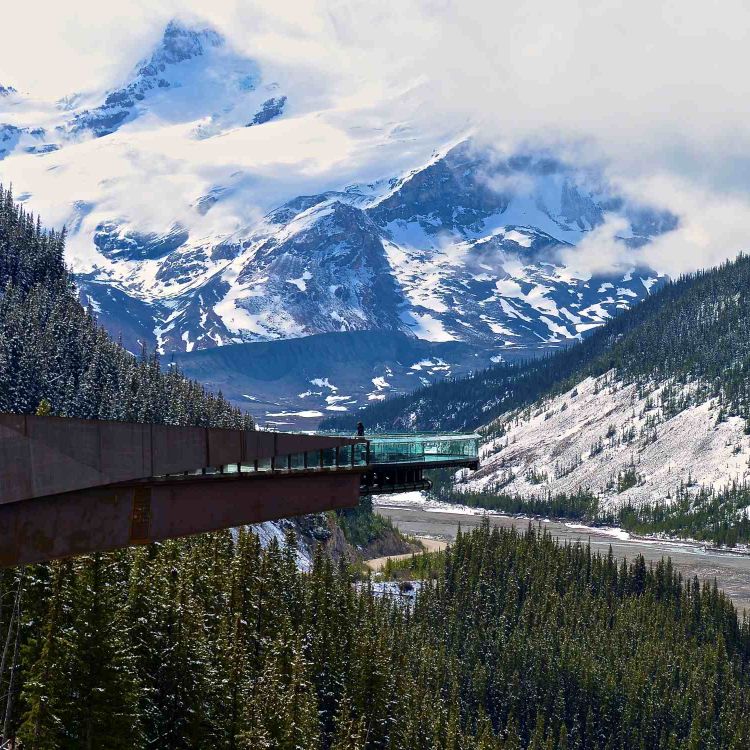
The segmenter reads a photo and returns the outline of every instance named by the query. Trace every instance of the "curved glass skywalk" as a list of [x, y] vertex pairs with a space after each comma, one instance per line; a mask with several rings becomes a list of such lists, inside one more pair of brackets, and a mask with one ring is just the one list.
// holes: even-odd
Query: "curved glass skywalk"
[[417, 433], [411, 434], [367, 435], [370, 445], [370, 464], [377, 465], [416, 464], [435, 464], [448, 465], [453, 462], [462, 463], [478, 459], [479, 445], [479, 436], [475, 434], [443, 434]]

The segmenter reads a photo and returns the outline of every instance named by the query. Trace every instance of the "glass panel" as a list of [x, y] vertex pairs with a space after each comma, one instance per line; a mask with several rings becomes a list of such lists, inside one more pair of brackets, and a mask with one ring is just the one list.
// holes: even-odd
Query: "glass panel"
[[355, 465], [363, 466], [367, 464], [367, 448], [365, 443], [356, 443], [353, 447], [355, 454]]
[[369, 438], [371, 442], [371, 463], [444, 463], [454, 461], [459, 462], [478, 457], [479, 439], [478, 435], [416, 435], [401, 435], [373, 436]]
[[291, 455], [291, 466], [292, 470], [297, 470], [304, 469], [304, 453], [299, 453]]

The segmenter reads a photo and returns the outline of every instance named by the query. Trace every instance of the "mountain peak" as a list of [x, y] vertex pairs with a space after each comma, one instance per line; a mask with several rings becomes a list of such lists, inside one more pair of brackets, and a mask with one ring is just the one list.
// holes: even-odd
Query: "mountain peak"
[[173, 67], [205, 55], [210, 49], [221, 47], [225, 39], [216, 31], [210, 27], [196, 28], [188, 27], [178, 20], [172, 20], [166, 26], [161, 40], [149, 58], [143, 60], [137, 65], [132, 80], [122, 87], [109, 92], [102, 105], [91, 110], [85, 110], [76, 114], [66, 128], [73, 134], [83, 131], [89, 131], [97, 137], [108, 135], [118, 129], [123, 123], [137, 115], [136, 103], [145, 99], [149, 92], [182, 86], [180, 81], [181, 73]]
[[173, 19], [166, 26], [161, 40], [149, 59], [141, 62], [138, 67], [138, 74], [146, 76], [155, 76], [164, 70], [167, 65], [179, 63], [203, 55], [208, 49], [222, 46], [224, 42], [223, 36], [210, 27], [197, 28], [188, 26], [178, 20]]

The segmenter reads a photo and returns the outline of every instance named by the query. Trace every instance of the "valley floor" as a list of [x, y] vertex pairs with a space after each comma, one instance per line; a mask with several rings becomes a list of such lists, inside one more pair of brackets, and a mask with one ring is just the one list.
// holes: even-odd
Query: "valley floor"
[[[750, 555], [709, 550], [700, 544], [687, 541], [673, 541], [635, 537], [619, 530], [584, 526], [578, 524], [546, 520], [541, 523], [556, 539], [563, 543], [580, 541], [590, 543], [593, 551], [606, 554], [610, 546], [617, 557], [632, 559], [639, 554], [643, 555], [647, 563], [656, 563], [664, 557], [670, 557], [675, 568], [686, 578], [697, 576], [702, 580], [717, 581], [718, 585], [733, 601], [741, 613], [745, 609], [750, 615]], [[493, 513], [486, 514], [480, 510], [424, 501], [418, 492], [401, 496], [384, 496], [375, 503], [375, 511], [390, 519], [399, 530], [406, 534], [437, 540], [453, 541], [459, 528], [467, 531], [480, 525], [484, 515], [488, 515], [493, 526], [525, 528], [530, 519]]]

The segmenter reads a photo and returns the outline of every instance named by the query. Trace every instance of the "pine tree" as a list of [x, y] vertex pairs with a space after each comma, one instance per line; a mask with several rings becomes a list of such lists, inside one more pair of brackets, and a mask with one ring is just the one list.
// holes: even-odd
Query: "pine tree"
[[18, 731], [18, 738], [25, 746], [33, 750], [56, 750], [66, 741], [72, 706], [70, 692], [73, 670], [70, 655], [70, 649], [72, 628], [71, 617], [72, 598], [70, 590], [71, 565], [67, 562], [52, 564], [52, 578], [47, 612], [39, 630], [39, 645], [34, 638], [24, 647], [27, 652], [39, 651], [39, 655], [32, 667], [25, 683], [24, 696], [28, 708]]
[[131, 748], [138, 745], [140, 736], [137, 708], [137, 684], [122, 627], [116, 616], [119, 603], [113, 596], [120, 586], [115, 561], [98, 554], [77, 560], [74, 567], [76, 574], [73, 580], [71, 607], [73, 614], [70, 641], [71, 679], [76, 688], [76, 698], [71, 707], [68, 730], [83, 747]]
[[46, 398], [42, 398], [35, 412], [36, 416], [49, 416], [52, 412], [52, 408], [50, 402]]

